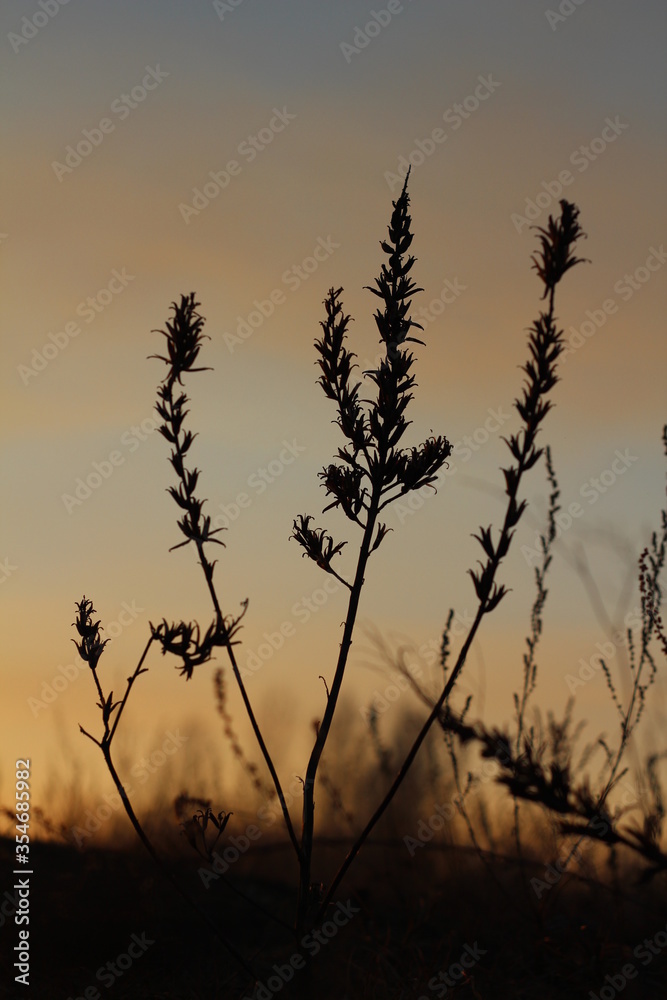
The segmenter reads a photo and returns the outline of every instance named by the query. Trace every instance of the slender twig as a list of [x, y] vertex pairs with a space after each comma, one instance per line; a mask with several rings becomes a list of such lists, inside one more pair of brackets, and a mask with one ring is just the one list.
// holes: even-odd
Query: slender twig
[[[527, 651], [523, 657], [523, 685], [521, 696], [514, 694], [514, 703], [516, 714], [515, 752], [519, 753], [523, 737], [527, 704], [536, 687], [537, 677], [536, 651], [542, 633], [543, 621], [542, 617], [548, 593], [544, 586], [547, 572], [552, 561], [552, 550], [556, 535], [556, 515], [560, 509], [557, 501], [560, 494], [553, 466], [550, 447], [545, 448], [545, 461], [550, 489], [546, 534], [540, 536], [542, 552], [541, 564], [535, 567], [535, 581], [536, 593], [530, 617], [531, 632], [526, 638]], [[520, 799], [514, 795], [514, 825], [513, 830], [521, 874], [525, 886], [525, 862], [521, 834]], [[534, 903], [534, 896], [529, 893], [530, 904]]]
[[[154, 639], [151, 635], [146, 645], [134, 673], [128, 680], [128, 685], [124, 696], [118, 708], [113, 725], [110, 732], [108, 742], [111, 742], [118, 726], [121, 716], [126, 704], [132, 687], [139, 674], [145, 672], [142, 668], [151, 645]], [[97, 675], [95, 670], [94, 673], [95, 679], [97, 682]]]
[[[101, 629], [100, 622], [93, 622], [92, 616], [95, 612], [91, 601], [84, 597], [81, 602], [77, 602], [78, 615], [75, 624], [82, 638], [80, 643], [76, 643], [80, 656], [89, 664], [100, 699], [104, 732], [100, 741], [80, 726], [80, 731], [100, 748], [127, 815], [140, 840], [162, 874], [206, 923], [226, 950], [254, 981], [255, 975], [243, 957], [221, 932], [215, 923], [191, 896], [183, 889], [159, 855], [137, 818], [125, 788], [117, 772], [111, 756], [111, 746], [117, 727], [119, 718], [134, 683], [140, 674], [148, 672], [143, 664], [154, 639], [152, 635], [133, 673], [127, 680], [127, 688], [121, 701], [113, 703], [113, 692], [105, 697], [97, 672], [98, 663], [108, 640], [102, 640], [100, 634]], [[111, 717], [115, 712], [115, 720], [111, 726]]]
[[[655, 635], [667, 658], [667, 643], [660, 614], [661, 597], [660, 576], [664, 567], [667, 554], [667, 504], [661, 513], [661, 531], [652, 533], [651, 547], [643, 550], [639, 560], [639, 581], [642, 611], [639, 657], [637, 664], [631, 630], [627, 630], [632, 680], [631, 692], [625, 711], [620, 705], [609, 669], [601, 659], [601, 664], [611, 696], [619, 711], [621, 736], [616, 753], [608, 756], [609, 773], [605, 784], [598, 795], [595, 808], [586, 817], [586, 826], [573, 826], [568, 830], [579, 834], [564, 863], [565, 869], [586, 836], [596, 836], [592, 829], [604, 814], [605, 838], [608, 842], [622, 843], [643, 854], [647, 860], [654, 861], [656, 871], [667, 867], [667, 858], [655, 844], [655, 832], [648, 823], [645, 832], [629, 831], [634, 840], [629, 843], [611, 824], [606, 816], [605, 804], [610, 794], [622, 776], [619, 769], [631, 736], [643, 713], [646, 693], [656, 677], [657, 668], [649, 647]], [[642, 685], [642, 676], [648, 663], [649, 679]], [[663, 430], [663, 440], [667, 456], [667, 424]]]
[[278, 775], [250, 702], [234, 653], [232, 638], [245, 611], [236, 619], [228, 620], [223, 614], [213, 581], [215, 562], [209, 562], [204, 551], [205, 543], [224, 544], [212, 536], [220, 529], [211, 530], [210, 518], [202, 515], [203, 502], [195, 496], [200, 470], [185, 468], [186, 455], [194, 439], [192, 432], [183, 430], [183, 422], [187, 413], [184, 407], [188, 400], [184, 393], [174, 398], [175, 383], [182, 384], [182, 376], [187, 373], [205, 370], [193, 367], [201, 346], [204, 319], [196, 312], [198, 305], [192, 292], [189, 296], [182, 296], [180, 306], [173, 302], [174, 318], [166, 323], [167, 330], [160, 331], [167, 340], [168, 357], [154, 355], [168, 365], [168, 373], [158, 390], [157, 411], [164, 422], [159, 430], [172, 446], [170, 461], [180, 481], [179, 488], [169, 487], [169, 492], [179, 507], [187, 513], [177, 524], [186, 539], [173, 549], [194, 541], [217, 619], [200, 642], [198, 632], [182, 623], [169, 629], [166, 622], [153, 633], [163, 645], [163, 652], [176, 652], [184, 658], [182, 671], [189, 680], [194, 667], [209, 660], [215, 646], [226, 646], [233, 673], [254, 733], [275, 787], [288, 833], [298, 860], [301, 852]]

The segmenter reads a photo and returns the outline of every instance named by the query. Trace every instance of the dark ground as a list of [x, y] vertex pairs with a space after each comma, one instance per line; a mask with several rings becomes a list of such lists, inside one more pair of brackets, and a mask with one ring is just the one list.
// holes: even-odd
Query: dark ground
[[[316, 945], [300, 946], [289, 930], [255, 911], [219, 878], [204, 890], [195, 856], [175, 862], [173, 871], [255, 968], [265, 988], [258, 996], [334, 1000], [430, 1000], [444, 996], [480, 1000], [576, 998], [605, 1000], [667, 997], [667, 911], [664, 880], [642, 888], [625, 876], [622, 891], [571, 878], [543, 891], [541, 901], [521, 879], [517, 865], [496, 861], [488, 870], [472, 852], [425, 850], [410, 860], [402, 842], [392, 847], [371, 846], [359, 863], [356, 882], [344, 882], [338, 899], [351, 902], [349, 921], [338, 929], [332, 921], [317, 955], [310, 955]], [[47, 1000], [234, 1000], [253, 996], [252, 987], [199, 917], [190, 910], [142, 852], [80, 851], [53, 843], [33, 842], [30, 917], [31, 986], [14, 985], [12, 949], [18, 940], [11, 902], [13, 843], [1, 839], [2, 876], [1, 981], [5, 996]], [[258, 845], [254, 861], [244, 857], [230, 870], [230, 883], [291, 923], [295, 897], [287, 882], [296, 874], [293, 860], [285, 846]], [[136, 958], [119, 978], [105, 966], [126, 954], [134, 935]], [[298, 967], [287, 986], [272, 966], [285, 970], [293, 957]], [[544, 876], [544, 865], [531, 867], [526, 877]], [[331, 860], [342, 857], [342, 845], [330, 849]], [[647, 938], [655, 954], [641, 944]], [[470, 968], [463, 972], [462, 956]]]

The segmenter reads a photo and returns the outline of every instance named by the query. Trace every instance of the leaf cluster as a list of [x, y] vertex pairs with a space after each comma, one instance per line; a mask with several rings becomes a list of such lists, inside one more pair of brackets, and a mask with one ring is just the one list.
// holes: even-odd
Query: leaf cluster
[[522, 474], [531, 469], [541, 457], [543, 450], [535, 445], [540, 425], [551, 408], [552, 402], [546, 397], [559, 380], [556, 371], [557, 362], [564, 348], [562, 331], [556, 327], [554, 312], [554, 292], [556, 284], [570, 268], [585, 259], [574, 256], [574, 246], [577, 240], [585, 236], [578, 223], [579, 211], [575, 205], [561, 199], [561, 217], [556, 220], [550, 215], [547, 227], [539, 229], [541, 250], [533, 256], [533, 265], [544, 285], [544, 297], [550, 294], [549, 311], [541, 313], [529, 331], [529, 358], [522, 367], [526, 377], [521, 398], [515, 400], [515, 407], [522, 421], [521, 431], [503, 439], [516, 463], [502, 469], [509, 504], [497, 544], [492, 541], [491, 527], [481, 527], [476, 537], [488, 558], [479, 571], [469, 570], [478, 597], [486, 613], [492, 611], [507, 593], [507, 587], [493, 583], [497, 566], [507, 553], [516, 527], [526, 507], [527, 501], [516, 502]]
[[194, 294], [182, 297], [180, 306], [171, 304], [175, 314], [173, 322], [166, 322], [167, 330], [161, 332], [166, 336], [169, 350], [169, 360], [161, 357], [170, 367], [167, 375], [157, 391], [158, 401], [155, 407], [163, 422], [157, 429], [172, 446], [170, 461], [179, 481], [178, 488], [169, 486], [168, 491], [176, 503], [185, 513], [177, 523], [186, 540], [173, 547], [178, 548], [193, 541], [200, 546], [209, 541], [224, 545], [219, 539], [212, 537], [223, 529], [211, 529], [211, 518], [202, 514], [202, 508], [206, 500], [200, 500], [195, 495], [200, 473], [197, 468], [190, 470], [186, 468], [184, 459], [197, 435], [183, 429], [183, 423], [189, 411], [185, 407], [189, 400], [185, 393], [174, 394], [175, 384], [185, 372], [208, 370], [191, 367], [200, 349], [202, 318], [195, 311]]
[[94, 671], [109, 639], [102, 640], [100, 633], [101, 629], [100, 620], [93, 622], [92, 617], [95, 612], [92, 601], [88, 599], [84, 595], [81, 601], [76, 603], [77, 615], [74, 623], [81, 638], [81, 643], [73, 640], [82, 659], [87, 662], [90, 668]]
[[[348, 519], [373, 532], [376, 514], [399, 497], [433, 483], [453, 449], [445, 436], [432, 437], [417, 447], [402, 449], [399, 445], [409, 424], [406, 414], [416, 383], [411, 370], [415, 360], [405, 344], [424, 342], [410, 335], [412, 328], [423, 328], [410, 317], [412, 297], [421, 290], [409, 276], [416, 259], [408, 253], [413, 239], [406, 179], [401, 196], [394, 202], [388, 237], [379, 244], [387, 256], [373, 287], [366, 286], [381, 302], [374, 314], [375, 322], [386, 353], [376, 368], [363, 373], [376, 389], [373, 399], [362, 397], [362, 381], [354, 376], [356, 355], [345, 346], [350, 318], [344, 311], [341, 300], [342, 289], [331, 288], [324, 303], [326, 318], [321, 322], [322, 336], [315, 343], [320, 371], [318, 382], [326, 397], [334, 401], [337, 408], [336, 421], [347, 443], [338, 450], [337, 461], [326, 466], [320, 474], [327, 497], [333, 498], [324, 510], [340, 507]], [[310, 517], [303, 515], [294, 524], [293, 537], [303, 546], [305, 554], [331, 573], [331, 557], [340, 552], [344, 543], [335, 543], [331, 536], [308, 528]], [[370, 551], [378, 547], [389, 529], [380, 523]]]
[[180, 672], [189, 680], [192, 676], [195, 667], [209, 661], [216, 647], [229, 647], [239, 643], [231, 641], [240, 628], [240, 622], [247, 610], [248, 602], [244, 601], [242, 612], [238, 616], [219, 619], [211, 623], [202, 637], [198, 623], [180, 621], [179, 623], [168, 624], [165, 618], [157, 627], [150, 623], [152, 638], [161, 645], [163, 655], [168, 653], [178, 656], [182, 661]]

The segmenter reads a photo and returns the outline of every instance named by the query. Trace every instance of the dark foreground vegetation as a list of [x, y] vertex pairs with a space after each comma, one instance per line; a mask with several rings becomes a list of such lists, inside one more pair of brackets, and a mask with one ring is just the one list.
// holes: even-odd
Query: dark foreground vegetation
[[[131, 851], [92, 849], [85, 851], [54, 843], [33, 842], [34, 871], [31, 916], [31, 985], [10, 989], [6, 996], [59, 1000], [102, 997], [116, 1000], [229, 1000], [256, 995], [339, 1000], [414, 1000], [450, 997], [484, 1000], [593, 997], [663, 998], [667, 972], [667, 911], [661, 879], [638, 886], [638, 871], [620, 870], [609, 883], [546, 871], [544, 861], [527, 861], [524, 876], [516, 863], [437, 843], [422, 850], [416, 864], [399, 840], [369, 845], [339, 901], [331, 905], [328, 921], [297, 941], [289, 926], [294, 906], [294, 888], [287, 880], [289, 843], [258, 845], [223, 878], [213, 878], [205, 889], [196, 859], [175, 860], [173, 870], [205, 909], [252, 961], [266, 992], [252, 986], [202, 922], [189, 911], [140, 846]], [[16, 936], [9, 897], [3, 896], [2, 983], [13, 983], [10, 952]], [[317, 843], [321, 857], [334, 863], [342, 844]], [[286, 923], [263, 917], [239, 895], [240, 890]], [[3, 873], [10, 871], [13, 843], [0, 841]]]
[[[248, 600], [236, 616], [223, 614], [208, 546], [222, 545], [197, 493], [200, 470], [187, 464], [195, 435], [187, 427], [182, 377], [199, 372], [204, 322], [193, 293], [181, 296], [163, 333], [166, 371], [156, 404], [177, 484], [168, 490], [179, 509], [178, 530], [196, 552], [214, 612], [207, 628], [188, 621], [154, 623], [124, 693], [110, 691], [102, 657], [108, 640], [90, 597], [76, 601], [76, 646], [90, 670], [101, 718], [96, 731], [80, 730], [100, 751], [136, 840], [132, 848], [78, 850], [69, 843], [33, 841], [31, 849], [30, 987], [18, 985], [7, 995], [84, 1000], [269, 1000], [276, 996], [313, 1000], [428, 1000], [445, 997], [614, 1000], [666, 996], [667, 922], [661, 749], [634, 767], [637, 792], [618, 806], [619, 783], [629, 771], [626, 759], [667, 650], [660, 609], [667, 542], [667, 512], [637, 561], [640, 614], [626, 635], [628, 683], [622, 686], [601, 657], [599, 666], [619, 720], [613, 740], [601, 736], [579, 753], [571, 698], [561, 722], [535, 711], [538, 655], [560, 493], [549, 447], [538, 445], [565, 343], [555, 315], [555, 289], [566, 273], [582, 262], [574, 247], [583, 237], [576, 206], [562, 200], [560, 217], [540, 229], [534, 262], [545, 306], [530, 329], [522, 390], [515, 402], [520, 428], [504, 439], [511, 457], [503, 470], [505, 514], [498, 526], [480, 527], [475, 536], [484, 555], [470, 575], [478, 606], [460, 649], [452, 641], [453, 609], [445, 623], [436, 673], [427, 686], [414, 681], [400, 656], [378, 640], [384, 663], [418, 697], [423, 713], [403, 728], [404, 746], [380, 736], [377, 705], [368, 712], [364, 746], [345, 732], [356, 756], [352, 768], [331, 740], [369, 560], [389, 533], [381, 511], [400, 498], [434, 484], [452, 451], [446, 436], [430, 437], [415, 447], [401, 447], [414, 381], [410, 348], [421, 328], [410, 316], [414, 285], [407, 178], [381, 247], [387, 258], [370, 290], [377, 299], [374, 318], [386, 356], [357, 383], [340, 289], [329, 289], [317, 349], [321, 385], [346, 443], [320, 475], [328, 501], [362, 534], [356, 561], [342, 554], [345, 545], [305, 513], [294, 519], [292, 536], [308, 558], [350, 592], [342, 639], [324, 683], [326, 697], [313, 729], [312, 750], [301, 771], [303, 807], [291, 813], [274, 757], [247, 693], [236, 656]], [[211, 679], [227, 737], [247, 772], [248, 784], [275, 806], [282, 830], [273, 841], [250, 823], [241, 834], [238, 814], [184, 793], [175, 803], [181, 841], [159, 836], [136, 810], [118, 769], [115, 736], [135, 682], [143, 683], [159, 648], [187, 679], [226, 653], [226, 675], [220, 667]], [[548, 516], [533, 572], [535, 597], [510, 727], [475, 720], [476, 705], [461, 700], [456, 686], [482, 623], [508, 594], [503, 566], [525, 509], [524, 478], [543, 458], [550, 490]], [[238, 744], [226, 700], [226, 680], [236, 682], [263, 764]], [[17, 939], [11, 889], [3, 895], [3, 983], [14, 983], [12, 949]], [[471, 802], [484, 766], [496, 799]], [[361, 762], [371, 745], [378, 755], [370, 781]], [[2, 841], [6, 873], [12, 870], [13, 841]], [[451, 786], [445, 798], [435, 789], [434, 773]], [[339, 820], [347, 821], [346, 840], [336, 829]]]

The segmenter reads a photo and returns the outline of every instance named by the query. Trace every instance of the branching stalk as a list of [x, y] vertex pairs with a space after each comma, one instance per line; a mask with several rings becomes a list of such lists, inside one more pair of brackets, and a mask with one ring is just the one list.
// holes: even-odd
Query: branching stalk
[[133, 685], [140, 674], [147, 672], [143, 665], [154, 638], [150, 638], [132, 675], [128, 678], [125, 694], [120, 702], [113, 703], [113, 691], [105, 697], [97, 672], [98, 663], [108, 640], [102, 640], [100, 622], [92, 622], [92, 616], [95, 612], [91, 601], [84, 598], [77, 603], [78, 615], [75, 623], [82, 642], [76, 643], [80, 656], [89, 664], [100, 699], [104, 730], [100, 741], [80, 726], [80, 731], [100, 748], [127, 815], [137, 835], [163, 876], [167, 879], [180, 895], [208, 925], [224, 948], [254, 981], [255, 975], [243, 957], [221, 932], [213, 920], [181, 886], [161, 858], [138, 820], [124, 786], [117, 772], [111, 756], [111, 746], [121, 714]]
[[[400, 496], [432, 483], [451, 452], [451, 446], [445, 437], [432, 438], [412, 450], [397, 448], [409, 423], [404, 416], [416, 380], [410, 373], [414, 358], [405, 346], [408, 342], [423, 343], [410, 335], [412, 328], [422, 328], [409, 317], [413, 295], [420, 291], [409, 276], [416, 258], [407, 255], [412, 242], [406, 177], [404, 187], [393, 207], [388, 239], [380, 244], [389, 258], [370, 290], [382, 303], [373, 316], [386, 352], [377, 369], [365, 373], [378, 389], [374, 400], [363, 400], [359, 397], [360, 383], [351, 383], [354, 356], [344, 345], [349, 317], [344, 314], [339, 299], [342, 290], [331, 288], [325, 303], [327, 318], [322, 324], [323, 336], [315, 345], [320, 357], [320, 384], [326, 396], [336, 403], [340, 428], [348, 443], [338, 451], [339, 464], [331, 464], [320, 474], [327, 493], [335, 499], [324, 510], [339, 506], [350, 520], [364, 529], [354, 579], [351, 585], [342, 641], [324, 712], [308, 762], [304, 784], [299, 898], [296, 924], [298, 931], [306, 927], [312, 915], [312, 904], [317, 904], [311, 884], [315, 805], [314, 794], [318, 768], [332, 724], [346, 668], [369, 558], [382, 542], [389, 529], [377, 520], [381, 510]], [[294, 523], [293, 537], [322, 570], [342, 579], [331, 566], [333, 559], [347, 542], [336, 543], [323, 529], [310, 529], [310, 516], [302, 515]]]
[[170, 487], [169, 491], [175, 502], [186, 513], [177, 524], [186, 538], [176, 548], [194, 541], [215, 612], [215, 620], [201, 641], [198, 628], [183, 622], [169, 627], [165, 620], [152, 634], [162, 643], [163, 653], [174, 652], [183, 659], [182, 673], [189, 679], [195, 667], [209, 660], [215, 646], [224, 646], [227, 650], [232, 670], [254, 733], [278, 795], [285, 824], [297, 857], [301, 859], [301, 852], [278, 775], [253, 710], [236, 661], [232, 639], [247, 608], [246, 600], [242, 614], [233, 619], [226, 619], [223, 615], [213, 580], [215, 562], [209, 562], [204, 551], [205, 543], [224, 544], [214, 537], [220, 529], [211, 530], [210, 518], [202, 514], [203, 501], [195, 496], [200, 470], [187, 470], [185, 463], [186, 455], [194, 439], [194, 434], [181, 428], [188, 411], [184, 409], [188, 400], [184, 393], [174, 397], [175, 383], [182, 384], [182, 376], [187, 373], [205, 370], [193, 367], [201, 346], [204, 319], [196, 312], [198, 305], [192, 292], [190, 296], [182, 296], [180, 306], [173, 302], [174, 317], [161, 332], [167, 341], [168, 356], [154, 356], [166, 363], [169, 370], [158, 391], [157, 411], [164, 422], [159, 430], [172, 446], [171, 463], [180, 482], [178, 488]]
[[556, 362], [563, 349], [562, 334], [555, 326], [554, 301], [555, 287], [567, 270], [581, 261], [573, 253], [574, 243], [584, 235], [578, 224], [578, 208], [562, 199], [560, 219], [556, 221], [550, 216], [547, 227], [538, 229], [541, 251], [533, 256], [533, 265], [544, 285], [543, 298], [548, 298], [549, 307], [547, 313], [541, 313], [531, 329], [529, 340], [530, 358], [523, 367], [527, 379], [522, 399], [516, 401], [515, 406], [523, 422], [521, 433], [505, 441], [517, 465], [503, 469], [508, 500], [505, 516], [497, 544], [492, 541], [491, 528], [481, 528], [477, 538], [487, 557], [480, 571], [470, 571], [479, 603], [473, 623], [442, 692], [422, 727], [387, 793], [352, 846], [331, 884], [322, 902], [318, 915], [322, 916], [337, 889], [363, 845], [397, 793], [433, 724], [438, 718], [464, 666], [471, 646], [484, 616], [496, 607], [507, 591], [504, 585], [497, 586], [495, 579], [500, 563], [508, 552], [516, 526], [526, 506], [525, 499], [518, 504], [518, 495], [523, 476], [538, 460], [542, 452], [535, 443], [540, 424], [551, 407], [550, 401], [545, 398], [558, 380], [556, 373]]

